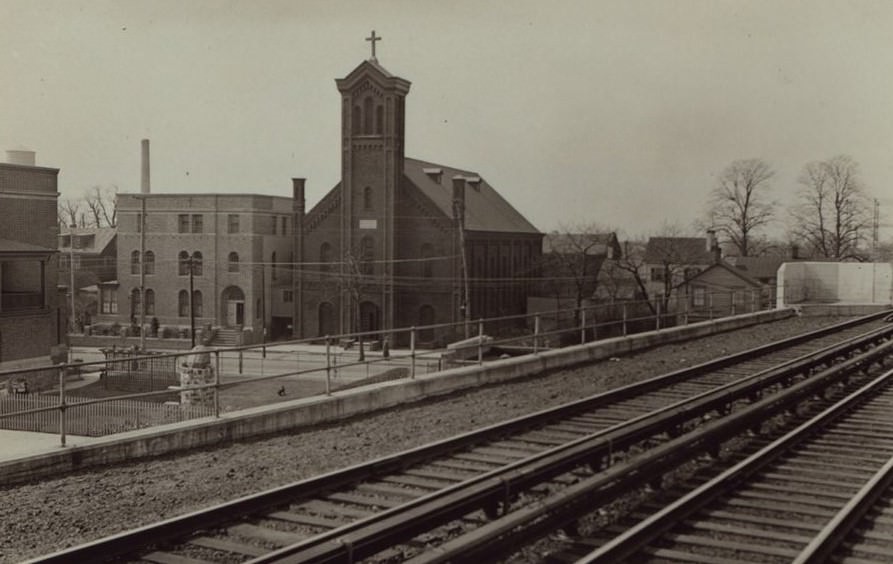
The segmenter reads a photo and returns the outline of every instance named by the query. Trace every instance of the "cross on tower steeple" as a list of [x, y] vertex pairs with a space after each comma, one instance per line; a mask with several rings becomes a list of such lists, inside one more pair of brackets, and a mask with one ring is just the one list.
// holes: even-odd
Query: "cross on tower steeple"
[[382, 39], [382, 37], [376, 35], [373, 29], [370, 36], [364, 40], [371, 42], [371, 59], [376, 61], [376, 42]]

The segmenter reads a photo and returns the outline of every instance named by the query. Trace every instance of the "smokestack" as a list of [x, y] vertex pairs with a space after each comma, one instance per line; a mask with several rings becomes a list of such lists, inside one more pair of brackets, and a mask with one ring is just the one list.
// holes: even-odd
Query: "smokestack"
[[292, 178], [293, 186], [293, 208], [296, 213], [303, 214], [305, 210], [305, 186], [306, 178]]
[[455, 175], [452, 179], [452, 193], [454, 217], [456, 219], [464, 219], [465, 211], [465, 183], [466, 179], [460, 175]]
[[142, 139], [141, 144], [141, 194], [150, 194], [150, 162], [149, 143], [149, 139]]

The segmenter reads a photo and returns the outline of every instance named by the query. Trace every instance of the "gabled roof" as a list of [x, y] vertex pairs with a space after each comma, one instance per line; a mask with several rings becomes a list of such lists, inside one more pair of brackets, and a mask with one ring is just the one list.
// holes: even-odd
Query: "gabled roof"
[[[404, 158], [404, 174], [406, 179], [426, 196], [448, 217], [452, 217], [452, 178], [457, 175], [481, 180], [474, 183], [467, 183], [465, 191], [465, 226], [467, 230], [476, 231], [512, 232], [540, 234], [538, 230], [511, 205], [477, 173], [411, 158]], [[424, 169], [441, 168], [441, 175], [427, 175]]]
[[736, 268], [746, 273], [750, 276], [757, 279], [774, 278], [777, 276], [777, 272], [782, 263], [797, 260], [783, 257], [759, 256], [761, 257], [728, 257], [728, 262]]
[[41, 253], [56, 252], [57, 250], [27, 243], [5, 239], [0, 239], [0, 252], [5, 253]]
[[411, 83], [407, 80], [392, 74], [379, 64], [377, 60], [373, 59], [369, 59], [362, 62], [344, 78], [336, 79], [336, 85], [340, 92], [344, 92], [349, 90], [361, 82], [364, 77], [372, 78], [372, 80], [387, 88], [392, 88], [405, 95], [409, 90]]
[[709, 272], [716, 269], [723, 269], [750, 285], [756, 287], [764, 287], [763, 283], [748, 275], [740, 269], [723, 260], [719, 262], [712, 264], [699, 273], [680, 284], [680, 286], [690, 283], [704, 277]]
[[651, 237], [647, 244], [644, 256], [644, 262], [649, 264], [662, 263], [668, 259], [672, 262], [678, 264], [703, 265], [714, 263], [713, 254], [707, 250], [707, 239], [696, 237]]

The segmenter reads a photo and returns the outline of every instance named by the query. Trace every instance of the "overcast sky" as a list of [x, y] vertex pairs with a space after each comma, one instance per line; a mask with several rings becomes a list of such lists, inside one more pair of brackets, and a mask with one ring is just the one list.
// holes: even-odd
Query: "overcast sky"
[[844, 153], [860, 163], [863, 179], [889, 218], [893, 210], [893, 1], [526, 1], [217, 1], [65, 1], [0, 0], [0, 149], [35, 149], [39, 165], [59, 168], [62, 197], [77, 197], [93, 185], [117, 185], [122, 192], [139, 191], [140, 138], [152, 139], [152, 192], [252, 192], [290, 197], [291, 176], [308, 177], [308, 205], [314, 205], [339, 179], [339, 96], [334, 83], [370, 56], [366, 38], [373, 28], [381, 37], [377, 59], [390, 72], [413, 82], [407, 101], [406, 155], [479, 172], [542, 231], [553, 230], [563, 223], [595, 222], [634, 235], [653, 233], [667, 223], [687, 226], [704, 212], [703, 202], [721, 169], [735, 159], [761, 157], [777, 170], [772, 186], [779, 201], [789, 202], [804, 163]]

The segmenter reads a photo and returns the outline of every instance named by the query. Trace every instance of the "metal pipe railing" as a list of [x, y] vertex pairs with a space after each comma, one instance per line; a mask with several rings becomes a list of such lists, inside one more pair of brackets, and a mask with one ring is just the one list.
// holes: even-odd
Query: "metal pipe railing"
[[[68, 423], [71, 412], [95, 404], [156, 398], [178, 393], [186, 389], [190, 391], [213, 390], [213, 404], [208, 408], [212, 417], [219, 417], [221, 412], [221, 392], [238, 386], [288, 377], [325, 375], [324, 394], [334, 394], [333, 378], [361, 365], [370, 376], [370, 366], [379, 365], [406, 368], [408, 378], [417, 378], [418, 360], [437, 359], [435, 370], [442, 370], [448, 347], [419, 348], [419, 335], [461, 334], [467, 322], [463, 321], [376, 331], [368, 331], [286, 341], [275, 344], [246, 345], [213, 348], [214, 382], [96, 398], [74, 398], [66, 388], [67, 375], [76, 367], [80, 371], [96, 368], [108, 375], [119, 372], [133, 376], [134, 370], [150, 373], [150, 385], [154, 384], [153, 373], [171, 369], [160, 365], [172, 364], [175, 369], [180, 367], [180, 358], [191, 353], [183, 352], [152, 354], [127, 352], [99, 361], [58, 364], [58, 404], [0, 413], [0, 425], [7, 419], [58, 410], [60, 443], [64, 446], [70, 432]], [[649, 322], [652, 329], [662, 330], [679, 322], [688, 323], [693, 313], [712, 320], [717, 313], [714, 295], [725, 296], [728, 315], [740, 311], [758, 311], [765, 303], [752, 290], [750, 300], [736, 298], [736, 294], [711, 292], [704, 295], [700, 309], [691, 296], [679, 296], [664, 308], [658, 299], [654, 305], [647, 301], [627, 301], [540, 312], [533, 314], [503, 316], [478, 320], [476, 364], [485, 363], [485, 348], [511, 345], [535, 353], [554, 347], [554, 341], [577, 334], [579, 338], [568, 338], [568, 344], [585, 343], [590, 330], [594, 338], [613, 335], [625, 336], [637, 329], [646, 330]], [[409, 350], [405, 352], [393, 351], [383, 343], [381, 355], [368, 355], [355, 361], [360, 356], [342, 348], [339, 355], [334, 344], [363, 339], [399, 342], [404, 334], [408, 335]], [[291, 350], [281, 353], [275, 349], [299, 345], [318, 345], [321, 340], [324, 345], [324, 352], [294, 351], [294, 366], [300, 366], [301, 360], [323, 357], [323, 365], [282, 372], [266, 369], [269, 363], [292, 358]], [[260, 374], [229, 383], [221, 379], [224, 361], [230, 358], [237, 360], [237, 374], [245, 374], [245, 362], [259, 362]], [[0, 371], [0, 377], [24, 377], [46, 371], [46, 366], [37, 368]], [[492, 337], [485, 334], [485, 327], [513, 327], [522, 333]], [[461, 365], [461, 359], [446, 360]], [[431, 365], [425, 362], [426, 373]]]

